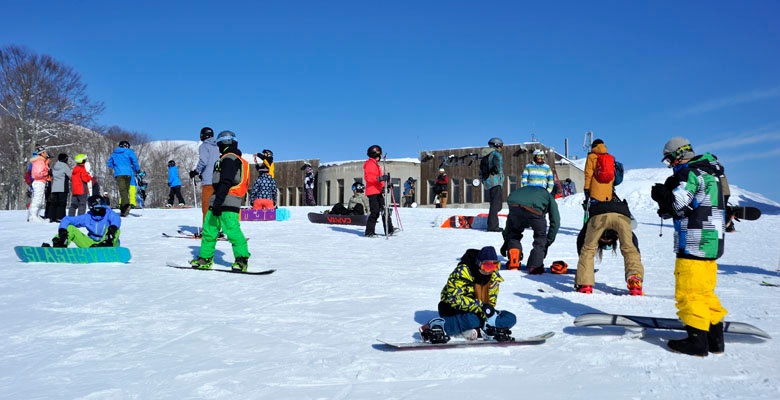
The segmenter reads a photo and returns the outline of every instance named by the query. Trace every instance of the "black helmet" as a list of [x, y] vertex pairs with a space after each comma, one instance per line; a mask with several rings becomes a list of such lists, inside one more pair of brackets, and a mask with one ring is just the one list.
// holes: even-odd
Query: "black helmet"
[[118, 146], [121, 147], [126, 148], [130, 148], [130, 143], [128, 141], [124, 140], [123, 140], [121, 141], [120, 141]]
[[99, 217], [105, 216], [106, 210], [108, 207], [107, 202], [105, 198], [99, 195], [95, 194], [88, 198], [88, 205], [90, 213], [95, 216], [101, 216]]
[[273, 157], [273, 153], [272, 151], [268, 149], [265, 149], [261, 152], [268, 157]]
[[68, 155], [65, 153], [60, 153], [58, 156], [58, 161], [66, 163], [68, 160]]
[[171, 167], [175, 166], [176, 164], [174, 160], [169, 160], [168, 162], [168, 166]]
[[203, 127], [200, 132], [200, 140], [203, 141], [214, 136], [214, 133], [211, 127]]
[[382, 148], [378, 145], [373, 145], [368, 148], [367, 153], [368, 157], [370, 158], [381, 157], [382, 153]]
[[491, 147], [495, 148], [499, 148], [504, 146], [503, 140], [497, 137], [494, 137], [490, 139], [488, 143]]
[[352, 186], [352, 190], [357, 192], [359, 193], [363, 193], [365, 189], [365, 185], [363, 183], [359, 182], [355, 182]]

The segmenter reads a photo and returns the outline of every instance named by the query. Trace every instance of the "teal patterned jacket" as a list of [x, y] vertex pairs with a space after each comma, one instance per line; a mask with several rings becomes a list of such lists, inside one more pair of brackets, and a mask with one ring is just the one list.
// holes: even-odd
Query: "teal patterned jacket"
[[482, 183], [488, 190], [496, 186], [501, 186], [504, 180], [503, 167], [503, 158], [500, 152], [488, 147], [482, 151], [481, 157], [490, 156], [489, 162], [489, 166], [491, 170], [495, 169], [497, 171], [495, 174], [491, 174], [487, 179], [482, 181]]

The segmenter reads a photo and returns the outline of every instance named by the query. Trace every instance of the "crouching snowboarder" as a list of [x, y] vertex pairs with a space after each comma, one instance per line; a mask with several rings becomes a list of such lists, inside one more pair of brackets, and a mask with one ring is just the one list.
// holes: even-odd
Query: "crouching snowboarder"
[[[65, 248], [71, 243], [75, 243], [78, 248], [99, 247], [112, 247], [119, 246], [119, 238], [121, 223], [121, 218], [117, 213], [110, 209], [104, 197], [95, 194], [87, 199], [89, 209], [87, 213], [77, 216], [65, 216], [60, 223], [57, 236], [52, 239], [52, 247]], [[86, 228], [88, 233], [86, 235], [78, 228]], [[44, 243], [42, 247], [49, 247], [49, 243]]]
[[453, 335], [459, 335], [469, 340], [476, 340], [480, 335], [480, 331], [498, 341], [511, 340], [509, 329], [516, 324], [516, 316], [508, 311], [499, 311], [495, 309], [500, 283], [503, 279], [498, 272], [500, 263], [494, 247], [486, 246], [480, 250], [470, 249], [461, 257], [461, 261], [450, 275], [441, 293], [441, 300], [438, 306], [439, 318], [435, 318], [419, 329], [423, 340], [433, 343], [446, 343]]

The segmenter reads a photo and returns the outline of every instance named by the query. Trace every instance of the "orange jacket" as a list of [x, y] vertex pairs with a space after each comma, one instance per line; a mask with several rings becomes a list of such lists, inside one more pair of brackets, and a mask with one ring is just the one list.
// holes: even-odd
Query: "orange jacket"
[[614, 179], [608, 183], [602, 183], [597, 181], [595, 177], [596, 173], [598, 154], [607, 154], [607, 147], [603, 144], [599, 144], [593, 148], [592, 147], [591, 153], [588, 154], [584, 172], [584, 190], [590, 190], [590, 197], [599, 201], [609, 201], [612, 199], [613, 185]]

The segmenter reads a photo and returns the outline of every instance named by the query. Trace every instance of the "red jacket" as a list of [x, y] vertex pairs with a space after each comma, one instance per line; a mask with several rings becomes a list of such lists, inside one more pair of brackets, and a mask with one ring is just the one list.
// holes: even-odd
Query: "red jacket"
[[378, 181], [379, 176], [383, 175], [380, 166], [376, 160], [369, 158], [364, 164], [363, 168], [364, 172], [365, 186], [365, 194], [368, 196], [381, 193], [386, 183]]
[[86, 189], [86, 184], [92, 180], [92, 178], [86, 170], [83, 164], [76, 164], [72, 171], [71, 182], [72, 180], [72, 195], [80, 195], [88, 193]]

